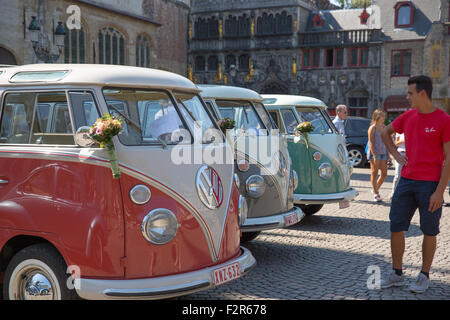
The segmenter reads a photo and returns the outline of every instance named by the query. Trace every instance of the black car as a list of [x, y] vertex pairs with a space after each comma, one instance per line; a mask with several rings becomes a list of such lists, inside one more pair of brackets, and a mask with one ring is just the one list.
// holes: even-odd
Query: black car
[[348, 156], [350, 161], [354, 167], [366, 167], [367, 161], [365, 150], [368, 140], [368, 131], [371, 121], [370, 119], [360, 117], [348, 116], [344, 122], [344, 127], [346, 138], [346, 144], [348, 152]]
[[354, 167], [365, 167], [367, 160], [365, 151], [366, 145], [368, 141], [368, 131], [371, 121], [371, 120], [366, 118], [349, 116], [345, 121], [345, 126], [344, 128], [346, 136], [346, 144], [348, 152], [349, 159], [353, 164]]

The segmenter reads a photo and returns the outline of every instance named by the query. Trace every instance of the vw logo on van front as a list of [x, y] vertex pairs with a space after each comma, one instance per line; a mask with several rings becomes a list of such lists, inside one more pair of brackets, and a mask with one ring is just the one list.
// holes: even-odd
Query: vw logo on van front
[[222, 183], [220, 177], [216, 171], [212, 168], [204, 164], [199, 170], [197, 174], [196, 181], [196, 186], [198, 195], [203, 204], [210, 209], [216, 209], [220, 207], [223, 201], [224, 196]]

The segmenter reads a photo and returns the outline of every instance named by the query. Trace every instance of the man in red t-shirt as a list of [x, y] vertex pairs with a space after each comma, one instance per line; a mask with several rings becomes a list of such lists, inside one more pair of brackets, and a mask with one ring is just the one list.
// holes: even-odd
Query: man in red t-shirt
[[[450, 177], [450, 115], [432, 105], [432, 80], [426, 76], [417, 76], [408, 79], [408, 91], [407, 98], [412, 108], [401, 115], [382, 132], [382, 138], [390, 153], [402, 165], [401, 178], [395, 190], [392, 200], [390, 212], [391, 245], [393, 272], [381, 281], [381, 288], [387, 288], [393, 286], [401, 286], [405, 283], [402, 271], [402, 263], [405, 246], [404, 231], [408, 230], [412, 218], [416, 210], [419, 209], [420, 217], [420, 227], [424, 235], [422, 249], [422, 269], [416, 281], [410, 286], [410, 290], [417, 293], [426, 291], [430, 284], [429, 273], [436, 248], [436, 237], [439, 232], [439, 222], [442, 212], [443, 195]], [[403, 133], [405, 137], [406, 156], [402, 156], [396, 149], [391, 137], [394, 132]]]

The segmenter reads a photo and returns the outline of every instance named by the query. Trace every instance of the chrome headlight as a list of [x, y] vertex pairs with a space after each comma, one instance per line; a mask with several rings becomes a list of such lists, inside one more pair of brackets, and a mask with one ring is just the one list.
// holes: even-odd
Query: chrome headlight
[[239, 210], [239, 225], [243, 225], [246, 220], [248, 211], [248, 207], [246, 199], [241, 194], [239, 197], [239, 202], [238, 206]]
[[292, 177], [294, 185], [294, 190], [297, 189], [299, 180], [298, 179], [298, 175], [295, 170], [292, 170]]
[[332, 177], [333, 171], [333, 167], [328, 163], [324, 163], [320, 165], [319, 168], [318, 172], [320, 177], [324, 179], [328, 179]]
[[239, 170], [239, 171], [244, 172], [248, 171], [250, 167], [249, 161], [245, 160], [246, 159], [242, 159], [237, 162], [237, 166]]
[[249, 196], [255, 198], [261, 197], [265, 190], [265, 185], [266, 185], [263, 177], [259, 175], [251, 175], [246, 181], [246, 190]]
[[130, 190], [129, 195], [133, 203], [140, 205], [147, 203], [150, 200], [151, 196], [151, 192], [149, 188], [147, 186], [143, 185], [136, 185]]
[[147, 214], [143, 220], [141, 227], [142, 233], [145, 239], [151, 243], [159, 245], [167, 243], [171, 241], [175, 236], [178, 230], [179, 224], [175, 215], [170, 210], [159, 208], [161, 209], [156, 209]]

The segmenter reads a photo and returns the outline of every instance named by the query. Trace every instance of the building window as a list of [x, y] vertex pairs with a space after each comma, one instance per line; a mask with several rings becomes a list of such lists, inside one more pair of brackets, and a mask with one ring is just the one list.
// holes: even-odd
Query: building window
[[334, 49], [326, 49], [325, 54], [325, 66], [328, 67], [333, 67], [334, 65], [335, 60], [334, 57]]
[[275, 19], [276, 21], [276, 33], [279, 34], [291, 34], [292, 32], [292, 17], [291, 15], [287, 15], [286, 11], [284, 11], [280, 14], [277, 14]]
[[328, 67], [342, 67], [343, 65], [343, 48], [339, 48], [333, 49], [329, 48], [331, 49], [326, 49], [325, 54], [325, 66]]
[[366, 11], [365, 7], [361, 15], [360, 16], [360, 24], [365, 24], [365, 26], [368, 22], [368, 18], [369, 20], [370, 14]]
[[337, 67], [342, 67], [343, 65], [344, 56], [344, 52], [343, 48], [337, 48], [339, 49], [335, 49], [335, 60], [336, 58], [335, 65]]
[[369, 52], [368, 48], [360, 48], [360, 66], [367, 66], [368, 64], [368, 52]]
[[194, 37], [198, 39], [211, 39], [218, 38], [219, 36], [219, 23], [216, 17], [212, 17], [208, 19], [204, 18], [199, 18], [195, 21], [194, 26]]
[[83, 28], [79, 29], [70, 29], [66, 26], [67, 31], [65, 36], [64, 53], [64, 57], [65, 63], [86, 63], [85, 55], [86, 57], [86, 52], [85, 48], [86, 44], [85, 37], [85, 32]]
[[349, 51], [349, 66], [357, 66], [358, 64], [358, 48], [350, 48]]
[[200, 56], [197, 56], [195, 59], [194, 66], [194, 70], [198, 72], [201, 72], [205, 71], [205, 61], [204, 57]]
[[409, 1], [399, 1], [401, 2], [397, 2], [394, 8], [395, 10], [395, 27], [398, 28], [410, 27], [413, 25], [414, 9], [414, 5]]
[[312, 49], [312, 67], [314, 68], [318, 68], [320, 64], [320, 49]]
[[306, 49], [302, 50], [303, 55], [302, 62], [302, 67], [305, 68], [309, 68], [311, 65], [310, 60], [311, 58], [310, 51], [309, 49]]
[[411, 50], [394, 50], [393, 52], [392, 50], [391, 67], [391, 76], [410, 76], [411, 70]]
[[249, 69], [249, 62], [250, 58], [248, 54], [243, 54], [239, 56], [239, 70], [242, 71], [248, 71]]
[[367, 117], [368, 105], [368, 98], [366, 97], [349, 97], [348, 99], [349, 113], [350, 116]]
[[228, 71], [230, 70], [232, 65], [234, 65], [236, 68], [236, 57], [234, 55], [230, 54], [225, 57], [225, 70]]
[[322, 27], [323, 23], [323, 20], [319, 13], [316, 13], [313, 19], [313, 27], [315, 28]]
[[305, 49], [301, 51], [303, 52], [302, 67], [303, 69], [310, 68], [318, 68], [320, 65], [320, 49]]
[[99, 64], [116, 64], [125, 65], [125, 39], [123, 35], [118, 31], [112, 28], [105, 28], [100, 30], [98, 34], [99, 56]]
[[136, 46], [136, 66], [149, 68], [150, 66], [150, 43], [146, 36], [140, 35], [137, 37]]
[[287, 34], [291, 34], [293, 27], [293, 20], [292, 15], [288, 15], [286, 11], [283, 11], [281, 14], [277, 13], [274, 18], [273, 14], [268, 15], [268, 14], [264, 12], [262, 16], [257, 18], [257, 22], [256, 35], [264, 35]]
[[217, 71], [218, 69], [218, 60], [217, 56], [210, 56], [208, 59], [207, 64], [208, 62], [208, 71]]

